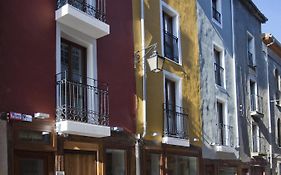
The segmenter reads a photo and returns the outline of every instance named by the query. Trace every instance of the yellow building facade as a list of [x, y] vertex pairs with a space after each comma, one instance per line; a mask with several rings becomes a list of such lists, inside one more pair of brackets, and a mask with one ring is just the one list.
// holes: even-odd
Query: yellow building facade
[[[201, 136], [202, 130], [200, 112], [200, 75], [197, 19], [196, 4], [196, 0], [139, 0], [133, 2], [133, 13], [134, 49], [136, 52], [135, 59], [136, 86], [137, 128], [137, 132], [139, 139], [139, 148], [141, 157], [140, 162], [142, 174], [150, 174], [154, 172], [162, 174], [180, 174], [184, 173], [195, 174], [199, 174], [202, 141]], [[146, 61], [151, 55], [155, 54], [154, 51], [166, 59], [162, 71], [156, 72], [150, 71]]]

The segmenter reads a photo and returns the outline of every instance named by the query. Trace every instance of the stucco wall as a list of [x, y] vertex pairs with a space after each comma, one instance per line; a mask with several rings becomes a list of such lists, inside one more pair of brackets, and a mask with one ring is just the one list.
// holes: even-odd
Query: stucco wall
[[[201, 111], [203, 123], [203, 139], [204, 143], [203, 148], [203, 158], [214, 159], [238, 159], [238, 152], [233, 149], [234, 153], [231, 155], [218, 154], [214, 149], [216, 141], [218, 137], [219, 128], [216, 107], [217, 100], [222, 100], [225, 105], [225, 118], [227, 118], [224, 124], [234, 127], [230, 130], [229, 137], [231, 134], [231, 138], [234, 147], [237, 147], [237, 124], [235, 98], [236, 94], [235, 90], [234, 71], [234, 61], [232, 55], [232, 37], [231, 30], [232, 32], [231, 19], [231, 6], [230, 1], [223, 1], [222, 7], [223, 19], [223, 27], [218, 30], [218, 25], [213, 20], [211, 16], [211, 1], [198, 1], [197, 9], [198, 13], [199, 38], [200, 56], [200, 71], [201, 81], [200, 85], [201, 97]], [[214, 65], [215, 61], [214, 56], [214, 45], [218, 46], [222, 48], [222, 56], [224, 71], [224, 77], [225, 85], [223, 88], [215, 84], [215, 74]], [[229, 22], [224, 22], [225, 21], [231, 21]]]

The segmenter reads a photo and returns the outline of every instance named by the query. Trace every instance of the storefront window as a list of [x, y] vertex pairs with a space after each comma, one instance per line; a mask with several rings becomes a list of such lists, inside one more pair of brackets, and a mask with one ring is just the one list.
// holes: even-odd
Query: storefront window
[[168, 155], [167, 158], [167, 174], [170, 175], [197, 175], [197, 158], [195, 157], [191, 157], [175, 155]]
[[146, 174], [149, 175], [160, 175], [160, 154], [150, 154], [148, 155], [146, 160], [147, 164]]
[[223, 168], [219, 170], [219, 175], [236, 175], [237, 173], [236, 169], [234, 168]]
[[108, 149], [106, 152], [106, 175], [126, 175], [126, 165], [125, 160], [126, 152], [123, 150], [112, 149]]

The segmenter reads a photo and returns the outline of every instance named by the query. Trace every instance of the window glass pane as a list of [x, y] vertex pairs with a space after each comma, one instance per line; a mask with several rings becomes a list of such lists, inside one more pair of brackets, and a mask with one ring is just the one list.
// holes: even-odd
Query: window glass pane
[[124, 150], [108, 149], [106, 152], [106, 163], [107, 161], [106, 168], [106, 175], [126, 175], [126, 173], [125, 152]]
[[147, 175], [160, 175], [160, 154], [149, 154], [146, 159], [147, 166], [145, 167], [147, 167], [146, 172]]
[[19, 132], [18, 137], [19, 139], [25, 142], [36, 143], [50, 144], [51, 142], [51, 137], [50, 132], [35, 131], [25, 130], [24, 130]]
[[236, 175], [237, 174], [237, 170], [236, 172], [235, 168], [224, 168], [219, 170], [219, 175]]
[[196, 157], [192, 157], [173, 155], [168, 155], [167, 158], [167, 166], [168, 164], [167, 170], [167, 174], [176, 175], [197, 175], [197, 159]]
[[19, 171], [21, 175], [44, 175], [44, 160], [40, 159], [33, 159], [23, 158], [25, 159], [20, 159], [20, 164]]

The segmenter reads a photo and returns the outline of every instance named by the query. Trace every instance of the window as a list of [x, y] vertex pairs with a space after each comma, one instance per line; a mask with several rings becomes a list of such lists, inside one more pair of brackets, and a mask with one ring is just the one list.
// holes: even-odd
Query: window
[[198, 173], [197, 170], [198, 169], [197, 158], [195, 157], [189, 157], [180, 155], [168, 154], [167, 157], [167, 174], [172, 175], [180, 175], [189, 174], [194, 175]]
[[126, 154], [124, 150], [110, 149], [109, 148], [106, 152], [106, 175], [124, 175], [128, 174], [126, 172]]
[[163, 42], [163, 55], [169, 59], [177, 63], [180, 63], [180, 59], [179, 61], [180, 55], [180, 49], [179, 30], [179, 24], [178, 20], [179, 16], [178, 13], [164, 2], [162, 2], [162, 26], [163, 34], [162, 38]]
[[275, 78], [276, 90], [275, 95], [276, 105], [281, 106], [280, 96], [281, 88], [281, 84], [280, 75], [278, 69], [276, 69], [274, 70]]
[[83, 47], [75, 43], [62, 39], [61, 42], [61, 78], [67, 80], [68, 83], [66, 83], [62, 86], [66, 87], [61, 89], [67, 92], [63, 92], [64, 98], [61, 98], [63, 102], [62, 103], [67, 106], [81, 110], [85, 110], [86, 108], [87, 97], [86, 92], [87, 94], [87, 90], [83, 85], [87, 84], [86, 83], [86, 48]]
[[251, 68], [255, 68], [256, 67], [255, 52], [254, 41], [254, 37], [249, 33], [248, 32], [247, 43], [247, 52], [248, 60], [248, 64]]
[[223, 61], [222, 63], [222, 52], [220, 51], [215, 47], [214, 46], [214, 51], [213, 51], [215, 63], [214, 62], [215, 74], [215, 83], [218, 85], [223, 87], [224, 85], [224, 69], [222, 65]]
[[256, 86], [256, 82], [252, 80], [250, 80], [250, 110], [252, 111], [256, 111], [257, 109], [257, 97]]
[[279, 117], [277, 120], [277, 143], [280, 148], [281, 146], [281, 122]]
[[149, 175], [159, 175], [160, 173], [161, 168], [160, 161], [161, 155], [159, 154], [153, 153], [151, 153], [146, 156], [146, 174]]
[[222, 8], [221, 4], [221, 0], [212, 0], [212, 16], [214, 20], [220, 24], [222, 23], [221, 6]]
[[254, 122], [252, 124], [252, 139], [253, 137], [252, 144], [252, 151], [255, 152], [259, 152], [260, 146], [259, 147], [260, 140], [260, 136], [259, 129], [258, 125]]
[[219, 146], [220, 145], [224, 145], [225, 141], [225, 136], [224, 138], [225, 133], [224, 128], [225, 124], [224, 126], [224, 112], [223, 112], [224, 110], [223, 103], [222, 103], [218, 101], [217, 102], [217, 112], [218, 128], [218, 132], [217, 137]]
[[181, 107], [181, 78], [173, 74], [169, 73], [165, 71], [164, 74], [165, 74], [164, 85], [164, 96], [165, 100], [164, 109], [164, 136], [177, 138], [186, 139], [187, 139], [187, 134], [188, 120], [187, 113], [185, 109]]

